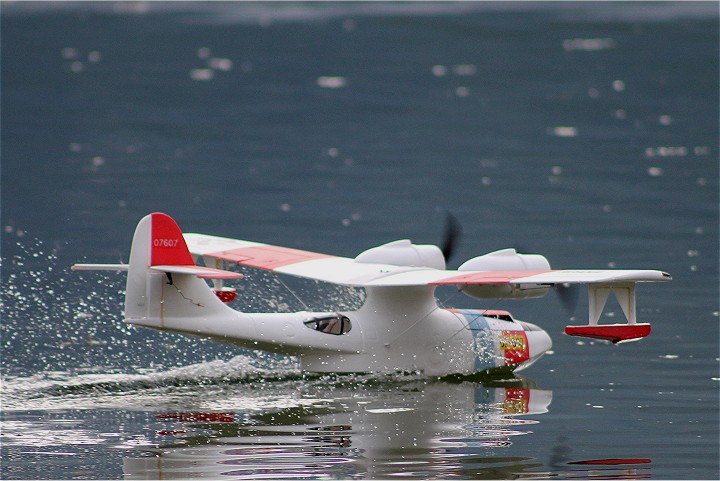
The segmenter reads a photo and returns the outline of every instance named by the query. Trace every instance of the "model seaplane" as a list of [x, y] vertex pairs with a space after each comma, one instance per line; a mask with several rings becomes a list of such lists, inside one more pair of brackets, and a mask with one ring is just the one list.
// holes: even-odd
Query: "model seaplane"
[[[650, 333], [650, 324], [636, 322], [635, 283], [672, 280], [669, 274], [654, 270], [552, 270], [546, 257], [535, 254], [522, 254], [510, 248], [472, 258], [455, 270], [447, 270], [444, 252], [435, 245], [416, 245], [404, 239], [369, 249], [352, 259], [260, 243], [194, 233], [182, 233], [175, 221], [164, 213], [152, 213], [141, 219], [135, 231], [128, 264], [75, 264], [72, 269], [126, 271], [125, 323], [221, 341], [247, 348], [298, 357], [301, 369], [310, 372], [380, 372], [419, 371], [429, 375], [465, 374], [495, 370], [521, 370], [532, 364], [553, 346], [549, 335], [537, 325], [514, 319], [508, 311], [440, 308], [434, 294], [437, 286], [454, 285], [463, 293], [477, 299], [521, 299], [542, 297], [552, 288], [568, 284], [588, 284], [589, 320], [586, 326], [567, 326], [565, 333], [618, 343], [641, 339]], [[247, 313], [229, 307], [236, 295], [235, 289], [224, 285], [226, 281], [241, 279], [243, 275], [229, 267], [231, 263], [319, 281], [362, 288], [367, 295], [360, 309], [343, 312]], [[610, 292], [616, 296], [628, 323], [604, 325], [598, 323]]]

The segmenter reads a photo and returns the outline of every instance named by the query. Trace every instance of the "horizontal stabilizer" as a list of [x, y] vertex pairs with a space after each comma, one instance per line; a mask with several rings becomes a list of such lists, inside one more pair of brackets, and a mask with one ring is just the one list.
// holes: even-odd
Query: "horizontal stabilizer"
[[643, 338], [649, 335], [651, 331], [651, 325], [648, 323], [638, 323], [634, 324], [620, 324], [600, 325], [566, 326], [565, 333], [571, 336], [577, 336], [610, 341], [614, 343], [624, 342], [636, 340]]
[[194, 275], [203, 279], [240, 279], [244, 277], [243, 274], [235, 272], [212, 268], [193, 265], [159, 265], [150, 267], [151, 270], [169, 273]]
[[76, 264], [70, 267], [73, 270], [100, 270], [123, 271], [128, 271], [130, 265], [126, 264]]

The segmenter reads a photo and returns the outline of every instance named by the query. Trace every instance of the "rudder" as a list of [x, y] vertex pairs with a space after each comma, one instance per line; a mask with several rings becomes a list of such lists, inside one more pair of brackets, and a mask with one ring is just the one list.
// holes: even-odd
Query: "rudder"
[[150, 266], [167, 265], [195, 265], [179, 227], [175, 221], [169, 216], [163, 213], [156, 212], [149, 215], [151, 227], [151, 238], [150, 245], [151, 249], [150, 262]]
[[201, 277], [206, 278], [235, 274], [226, 271], [222, 271], [196, 266], [178, 225], [171, 217], [163, 213], [155, 212], [142, 218], [136, 228], [131, 248], [126, 289], [125, 308], [125, 322], [162, 327], [165, 321], [172, 318], [205, 317], [224, 311], [228, 308], [220, 301]]

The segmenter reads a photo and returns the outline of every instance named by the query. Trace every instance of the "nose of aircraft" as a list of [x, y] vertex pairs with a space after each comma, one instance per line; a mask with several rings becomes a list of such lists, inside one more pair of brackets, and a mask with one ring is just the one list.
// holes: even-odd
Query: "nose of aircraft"
[[523, 327], [527, 336], [529, 347], [530, 364], [535, 361], [552, 348], [552, 340], [546, 331], [534, 324], [522, 321], [518, 321]]

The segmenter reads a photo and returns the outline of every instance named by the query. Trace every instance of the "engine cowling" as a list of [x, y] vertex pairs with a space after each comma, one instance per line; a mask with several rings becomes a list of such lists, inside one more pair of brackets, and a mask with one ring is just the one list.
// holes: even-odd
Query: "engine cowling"
[[[511, 271], [545, 271], [551, 269], [548, 261], [544, 256], [537, 254], [522, 254], [511, 248], [493, 252], [470, 259], [461, 265], [457, 270], [462, 271], [504, 272]], [[482, 284], [461, 285], [461, 291], [468, 296], [479, 299], [497, 298], [520, 299], [543, 297], [548, 291], [550, 287], [533, 284], [524, 285], [494, 284], [488, 285]]]
[[436, 245], [422, 245], [412, 244], [410, 240], [405, 239], [392, 242], [366, 250], [360, 254], [355, 258], [355, 262], [362, 263], [373, 263], [412, 267], [427, 267], [442, 270], [446, 268], [444, 256], [441, 250]]

